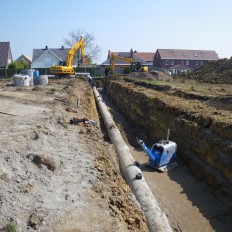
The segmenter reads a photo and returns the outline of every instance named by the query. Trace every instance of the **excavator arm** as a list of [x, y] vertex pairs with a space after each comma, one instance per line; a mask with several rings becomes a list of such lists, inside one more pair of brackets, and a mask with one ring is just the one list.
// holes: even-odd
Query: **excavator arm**
[[84, 39], [82, 36], [79, 41], [76, 42], [68, 52], [66, 63], [67, 66], [70, 67], [72, 66], [72, 63], [73, 57], [78, 48], [80, 48], [81, 52], [81, 57], [83, 61], [84, 57]]
[[114, 72], [115, 62], [115, 60], [116, 58], [130, 63], [134, 62], [134, 59], [133, 58], [118, 56], [120, 55], [114, 55], [112, 52], [110, 59], [111, 64], [113, 72]]
[[148, 71], [148, 67], [144, 66], [142, 66], [140, 62], [136, 62], [133, 58], [128, 57], [124, 57], [117, 55], [116, 55], [112, 53], [110, 59], [111, 64], [112, 68], [113, 73], [114, 72], [115, 62], [116, 57], [118, 59], [131, 63], [131, 69], [133, 66], [133, 72], [134, 70], [139, 71], [146, 72]]

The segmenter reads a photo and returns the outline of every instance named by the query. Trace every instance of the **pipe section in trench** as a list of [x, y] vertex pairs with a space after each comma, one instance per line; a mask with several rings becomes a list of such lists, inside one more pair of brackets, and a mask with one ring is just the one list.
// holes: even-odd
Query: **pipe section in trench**
[[122, 138], [121, 134], [106, 107], [106, 106], [96, 87], [93, 87], [94, 96], [98, 106], [105, 125], [107, 129], [109, 136], [113, 144], [115, 145], [117, 154], [119, 158], [122, 170], [127, 182], [136, 198], [140, 204], [141, 208], [145, 215], [147, 222], [148, 227], [151, 232], [171, 232], [172, 230], [170, 226], [167, 218], [163, 211], [160, 208], [147, 183], [142, 174], [142, 171], [137, 167], [128, 147]]

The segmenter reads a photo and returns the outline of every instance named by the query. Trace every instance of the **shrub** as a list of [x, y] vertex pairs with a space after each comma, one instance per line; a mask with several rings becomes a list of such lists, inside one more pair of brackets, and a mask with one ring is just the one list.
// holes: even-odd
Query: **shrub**
[[131, 71], [130, 67], [125, 67], [123, 71], [123, 74], [129, 74]]
[[17, 61], [10, 63], [8, 66], [9, 69], [25, 69], [29, 68], [29, 64], [23, 61]]
[[9, 232], [16, 232], [16, 225], [14, 224], [8, 224], [6, 227], [6, 231]]
[[105, 69], [105, 75], [107, 76], [113, 73], [113, 70], [111, 66], [107, 66]]

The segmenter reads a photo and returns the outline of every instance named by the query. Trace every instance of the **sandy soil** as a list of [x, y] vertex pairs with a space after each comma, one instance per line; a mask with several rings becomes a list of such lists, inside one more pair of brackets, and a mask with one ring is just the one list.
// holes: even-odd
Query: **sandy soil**
[[[101, 130], [95, 103], [91, 90], [85, 81], [79, 80], [62, 79], [64, 80], [50, 80], [49, 85], [38, 87], [13, 87], [9, 81], [0, 81], [0, 125], [1, 129], [0, 136], [0, 230], [4, 230], [8, 224], [15, 224], [18, 231], [73, 231], [148, 231], [146, 225], [144, 216], [140, 209], [138, 204], [130, 190], [123, 180], [117, 169], [111, 164]], [[74, 117], [93, 119], [97, 122], [97, 128], [92, 125], [78, 126], [69, 124], [69, 120]], [[78, 99], [81, 107], [77, 108]]]

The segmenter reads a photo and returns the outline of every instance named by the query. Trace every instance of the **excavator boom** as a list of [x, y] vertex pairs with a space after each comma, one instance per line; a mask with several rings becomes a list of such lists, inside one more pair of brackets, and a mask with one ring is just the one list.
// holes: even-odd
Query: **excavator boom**
[[72, 66], [72, 63], [73, 57], [78, 48], [82, 49], [81, 50], [81, 58], [83, 61], [84, 57], [84, 39], [82, 36], [79, 41], [76, 42], [68, 52], [67, 58], [66, 65], [70, 67]]
[[142, 66], [140, 62], [136, 62], [133, 58], [129, 57], [124, 57], [117, 55], [116, 55], [113, 53], [112, 52], [110, 59], [111, 64], [112, 68], [113, 73], [114, 72], [115, 64], [115, 60], [116, 58], [127, 62], [131, 63], [131, 70], [133, 66], [134, 70], [131, 71], [137, 71], [146, 72], [148, 71], [148, 67], [144, 66]]
[[118, 56], [120, 55], [116, 55], [112, 53], [111, 55], [110, 62], [111, 60], [111, 65], [114, 73], [115, 61], [116, 58], [130, 63], [134, 62], [134, 59], [133, 58]]

